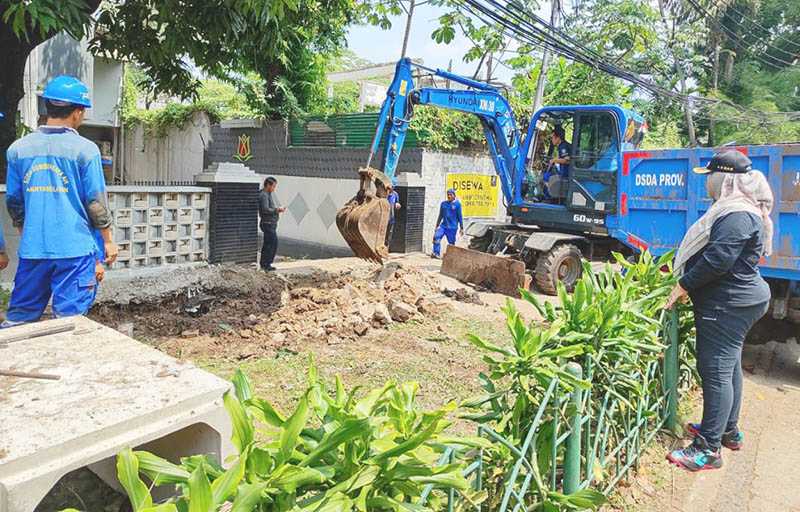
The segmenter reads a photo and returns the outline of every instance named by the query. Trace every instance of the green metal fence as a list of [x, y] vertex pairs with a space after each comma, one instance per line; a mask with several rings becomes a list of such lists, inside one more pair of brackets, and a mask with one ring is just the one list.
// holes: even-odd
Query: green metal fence
[[[496, 510], [500, 512], [528, 510], [531, 505], [547, 498], [553, 491], [566, 495], [588, 488], [596, 489], [607, 495], [635, 465], [646, 446], [661, 429], [678, 430], [677, 410], [679, 389], [678, 314], [672, 311], [662, 315], [662, 337], [667, 348], [663, 358], [652, 362], [633, 378], [643, 379], [644, 388], [656, 383], [657, 393], [645, 394], [636, 402], [615, 394], [611, 388], [603, 395], [593, 395], [576, 387], [568, 392], [556, 378], [551, 381], [545, 392], [522, 445], [515, 446], [491, 428], [479, 426], [479, 434], [511, 453], [513, 462], [502, 471], [502, 480], [492, 485], [485, 469], [490, 466], [485, 450], [470, 454], [471, 461], [464, 473], [475, 490], [494, 490], [496, 494], [494, 505], [471, 505], [451, 492], [448, 498], [448, 510]], [[587, 357], [585, 364], [570, 363], [566, 369], [574, 376], [592, 381], [594, 370]], [[624, 437], [612, 436], [611, 424], [624, 424]], [[451, 462], [458, 453], [450, 448], [440, 460], [442, 464]], [[424, 493], [420, 504], [425, 505], [433, 486]], [[599, 403], [589, 403], [599, 398]]]
[[[326, 118], [322, 117], [311, 117], [303, 119], [291, 119], [289, 125], [290, 146], [316, 146], [362, 148], [370, 147], [376, 128], [379, 113], [356, 113], [330, 116]], [[407, 132], [404, 147], [417, 147], [419, 143], [416, 132], [410, 128]]]

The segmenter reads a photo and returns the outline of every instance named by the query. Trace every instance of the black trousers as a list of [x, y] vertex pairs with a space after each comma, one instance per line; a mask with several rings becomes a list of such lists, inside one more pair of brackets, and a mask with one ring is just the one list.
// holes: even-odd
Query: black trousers
[[391, 221], [388, 225], [387, 227], [385, 243], [387, 250], [390, 246], [393, 238], [394, 226], [395, 225], [394, 221]]
[[263, 269], [269, 268], [273, 263], [277, 250], [278, 245], [277, 228], [277, 224], [269, 224], [260, 226], [263, 232], [263, 243], [261, 253], [260, 267]]
[[714, 451], [719, 448], [723, 433], [737, 430], [742, 398], [742, 385], [743, 378], [741, 364], [742, 349], [746, 335], [755, 322], [767, 312], [769, 302], [743, 307], [735, 307], [724, 305], [694, 304], [694, 310], [696, 333], [696, 351], [697, 367], [702, 381], [703, 397], [703, 414], [700, 433]]

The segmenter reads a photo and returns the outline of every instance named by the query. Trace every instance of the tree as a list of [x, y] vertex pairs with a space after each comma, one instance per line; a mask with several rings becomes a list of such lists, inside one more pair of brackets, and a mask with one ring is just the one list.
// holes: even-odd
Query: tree
[[343, 43], [346, 26], [362, 12], [354, 0], [208, 0], [189, 2], [182, 0], [132, 0], [105, 2], [98, 0], [0, 0], [0, 63], [4, 72], [0, 75], [0, 107], [7, 118], [0, 126], [0, 151], [4, 162], [5, 149], [16, 137], [15, 112], [23, 93], [23, 70], [30, 52], [39, 44], [64, 30], [77, 39], [88, 36], [92, 52], [99, 54], [132, 60], [151, 79], [156, 91], [184, 97], [196, 97], [200, 82], [192, 66], [198, 67], [210, 76], [234, 80], [251, 71], [257, 72], [264, 81], [267, 114], [276, 115], [302, 106], [316, 95], [323, 94], [324, 63], [326, 54]]

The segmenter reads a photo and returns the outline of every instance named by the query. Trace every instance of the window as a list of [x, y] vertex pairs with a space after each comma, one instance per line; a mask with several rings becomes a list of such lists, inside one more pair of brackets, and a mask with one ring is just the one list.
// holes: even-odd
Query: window
[[574, 168], [582, 170], [613, 171], [617, 169], [617, 156], [619, 152], [619, 141], [614, 118], [611, 114], [601, 112], [595, 113], [581, 113], [578, 118], [578, 128], [576, 145], [573, 150], [574, 155], [572, 163]]

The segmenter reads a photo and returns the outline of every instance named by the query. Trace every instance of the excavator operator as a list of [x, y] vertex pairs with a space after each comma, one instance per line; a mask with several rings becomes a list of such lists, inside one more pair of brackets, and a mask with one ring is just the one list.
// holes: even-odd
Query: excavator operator
[[565, 131], [562, 125], [556, 125], [551, 134], [551, 148], [555, 148], [556, 155], [550, 160], [548, 168], [544, 171], [543, 178], [545, 185], [545, 199], [558, 199], [564, 197], [569, 178], [570, 156], [572, 149], [571, 144], [565, 140]]

